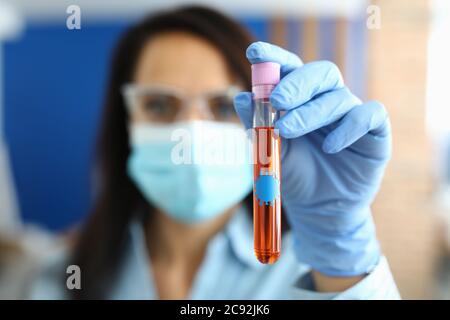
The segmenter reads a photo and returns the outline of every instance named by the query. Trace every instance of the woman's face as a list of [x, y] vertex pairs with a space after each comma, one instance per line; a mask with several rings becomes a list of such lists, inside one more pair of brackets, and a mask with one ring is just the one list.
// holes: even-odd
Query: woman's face
[[[125, 87], [129, 106], [133, 110], [130, 114], [131, 128], [130, 133], [132, 150], [129, 162], [129, 173], [148, 200], [163, 211], [182, 222], [191, 223], [203, 221], [227, 212], [240, 199], [244, 198], [251, 190], [252, 174], [251, 167], [244, 161], [247, 150], [245, 132], [234, 109], [232, 96], [234, 81], [228, 69], [228, 63], [219, 50], [202, 38], [182, 32], [170, 32], [154, 37], [146, 43], [137, 62], [133, 83]], [[186, 130], [179, 133], [179, 142], [174, 142], [172, 134], [179, 128]], [[203, 122], [190, 123], [192, 120], [206, 120]], [[177, 125], [164, 126], [176, 121]], [[183, 163], [192, 165], [179, 166]]]
[[[155, 96], [149, 95], [143, 107], [138, 109], [131, 114], [131, 123], [146, 121], [166, 122], [189, 120], [205, 120], [208, 114], [216, 120], [232, 121], [239, 122], [231, 103], [231, 99], [225, 101], [223, 94], [233, 86], [233, 80], [228, 69], [226, 61], [218, 49], [208, 42], [200, 37], [183, 32], [169, 32], [152, 37], [143, 48], [137, 63], [134, 76], [134, 84], [140, 87], [151, 88], [157, 92], [162, 87], [164, 94], [160, 93]], [[174, 90], [175, 93], [189, 101], [189, 107], [172, 98], [170, 93], [166, 98], [164, 89]], [[212, 111], [203, 112], [206, 107], [200, 108], [201, 100], [194, 97], [203, 97], [209, 99], [207, 104]], [[175, 115], [165, 109], [166, 105], [178, 105], [179, 112]]]

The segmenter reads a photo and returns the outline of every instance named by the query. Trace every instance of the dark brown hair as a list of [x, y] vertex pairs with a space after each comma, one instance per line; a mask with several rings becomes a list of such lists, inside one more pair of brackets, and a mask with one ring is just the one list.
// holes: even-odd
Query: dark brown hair
[[[131, 81], [141, 49], [152, 36], [169, 31], [184, 31], [200, 36], [219, 48], [231, 71], [249, 90], [250, 86], [250, 68], [244, 52], [253, 39], [244, 28], [229, 18], [211, 9], [195, 6], [191, 6], [151, 15], [126, 31], [119, 41], [113, 56], [109, 84], [107, 89], [97, 150], [98, 192], [92, 211], [81, 232], [72, 257], [72, 263], [80, 266], [82, 273], [82, 290], [74, 290], [73, 297], [80, 299], [95, 299], [104, 298], [123, 255], [128, 226], [134, 215], [143, 210], [151, 212], [150, 204], [145, 200], [128, 176], [126, 167], [129, 151], [127, 125], [128, 117], [121, 93], [122, 85]], [[250, 194], [245, 202], [251, 204]]]

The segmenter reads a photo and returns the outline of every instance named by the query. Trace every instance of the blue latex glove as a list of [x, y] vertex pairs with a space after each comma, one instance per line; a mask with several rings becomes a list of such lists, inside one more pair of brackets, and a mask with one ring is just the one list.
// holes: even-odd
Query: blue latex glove
[[[330, 276], [352, 276], [367, 273], [379, 262], [380, 251], [370, 210], [370, 206], [379, 188], [386, 164], [391, 156], [391, 132], [387, 113], [382, 105], [375, 101], [363, 103], [345, 86], [338, 68], [332, 62], [322, 61], [303, 64], [299, 57], [279, 47], [264, 42], [255, 42], [247, 48], [247, 57], [251, 63], [270, 61], [280, 63], [282, 79], [273, 91], [270, 99], [274, 107], [285, 112], [275, 124], [282, 138], [282, 204], [294, 234], [296, 255], [300, 261], [309, 265], [315, 270]], [[235, 97], [235, 108], [246, 128], [252, 127], [252, 115], [251, 92], [242, 92]]]

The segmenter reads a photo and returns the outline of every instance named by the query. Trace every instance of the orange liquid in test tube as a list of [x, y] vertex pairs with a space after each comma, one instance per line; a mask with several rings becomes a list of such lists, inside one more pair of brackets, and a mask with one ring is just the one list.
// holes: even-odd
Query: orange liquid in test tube
[[281, 249], [281, 215], [280, 178], [281, 174], [280, 159], [280, 138], [274, 131], [274, 127], [260, 127], [255, 129], [254, 159], [256, 160], [254, 167], [254, 192], [253, 197], [254, 219], [254, 249], [257, 259], [262, 263], [274, 263], [279, 258]]
[[275, 86], [279, 81], [280, 65], [269, 61], [252, 65], [252, 87], [254, 112], [253, 119], [253, 148], [254, 170], [253, 205], [254, 231], [254, 251], [257, 258], [261, 263], [271, 264], [277, 261], [280, 255], [281, 247], [281, 161], [280, 157], [281, 147], [281, 140], [273, 125], [279, 117], [279, 112], [272, 107], [269, 97]]

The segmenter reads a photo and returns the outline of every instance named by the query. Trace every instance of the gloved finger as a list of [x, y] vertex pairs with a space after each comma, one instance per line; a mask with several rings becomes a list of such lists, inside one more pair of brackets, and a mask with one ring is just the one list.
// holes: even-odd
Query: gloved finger
[[322, 93], [333, 90], [343, 88], [344, 84], [341, 73], [336, 65], [329, 61], [318, 61], [303, 65], [285, 76], [275, 88], [270, 96], [270, 100], [275, 109], [280, 110], [289, 110], [297, 107], [305, 103], [314, 97]]
[[345, 87], [340, 89], [335, 90], [324, 93], [297, 108], [286, 112], [275, 124], [275, 128], [279, 129], [280, 135], [286, 138], [294, 138], [298, 137], [335, 122], [339, 120], [355, 106], [361, 104], [361, 100], [352, 94], [348, 88]]
[[296, 55], [282, 48], [272, 44], [264, 42], [258, 41], [250, 44], [246, 51], [246, 55], [251, 64], [265, 62], [275, 62], [280, 64], [281, 68], [281, 75], [282, 77], [293, 70], [303, 65], [303, 63], [300, 58]]
[[322, 148], [325, 153], [336, 153], [348, 147], [368, 133], [379, 138], [389, 136], [390, 132], [390, 125], [388, 119], [388, 114], [384, 106], [377, 102], [371, 101], [358, 106], [349, 111], [341, 121], [338, 127], [328, 134], [323, 143]]
[[241, 121], [244, 125], [246, 129], [248, 129], [252, 127], [253, 110], [252, 101], [252, 94], [249, 92], [239, 92], [234, 98], [234, 107]]

